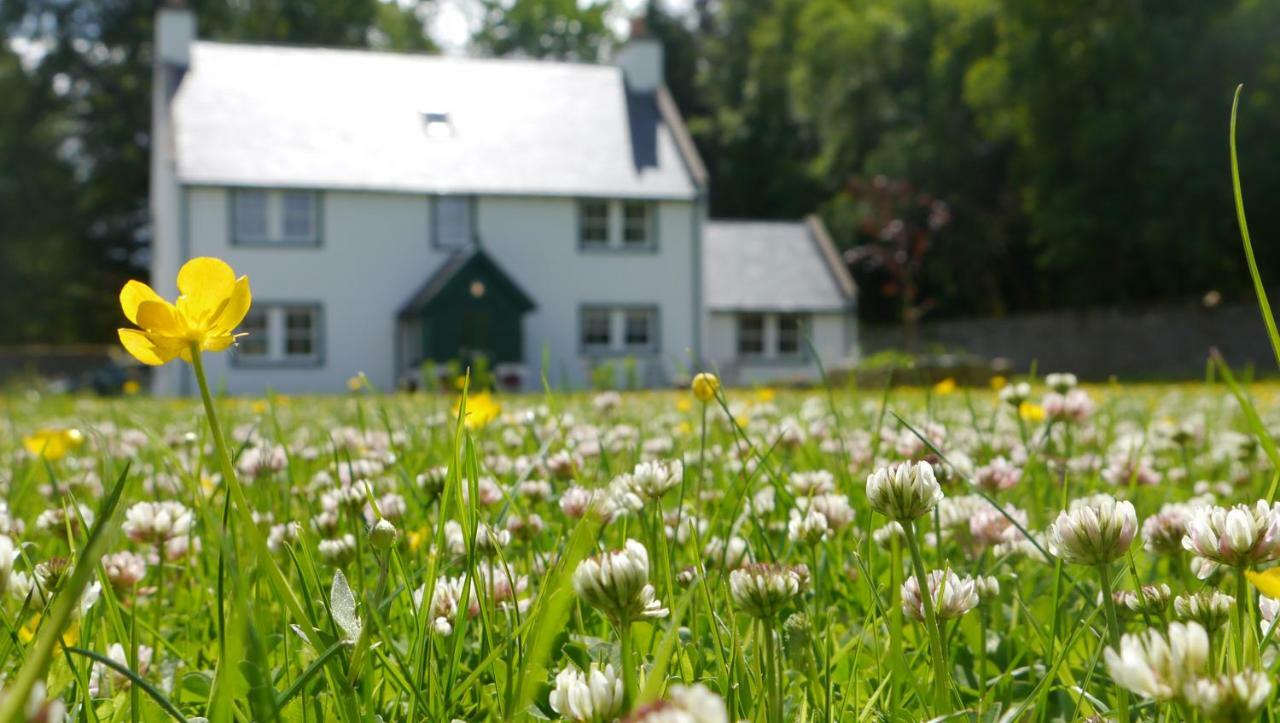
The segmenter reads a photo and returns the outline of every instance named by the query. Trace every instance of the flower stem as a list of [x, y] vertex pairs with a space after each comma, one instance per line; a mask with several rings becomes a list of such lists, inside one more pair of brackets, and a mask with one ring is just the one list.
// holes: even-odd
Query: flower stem
[[634, 653], [631, 638], [631, 624], [629, 620], [624, 619], [619, 622], [619, 628], [621, 652], [621, 660], [624, 685], [624, 694], [623, 711], [630, 711], [636, 702], [638, 684], [637, 677], [637, 669], [634, 659]]
[[916, 535], [915, 525], [913, 521], [903, 521], [902, 524], [906, 533], [916, 579], [920, 590], [920, 596], [925, 614], [925, 625], [931, 648], [931, 656], [934, 672], [934, 713], [941, 716], [949, 706], [948, 702], [950, 683], [946, 657], [942, 647], [942, 642], [927, 576]]
[[[1110, 632], [1111, 644], [1118, 652], [1120, 648], [1120, 631], [1112, 589], [1109, 564], [1103, 563], [1098, 567], [1105, 611]], [[1119, 723], [1128, 723], [1130, 717], [1128, 692], [1122, 688], [1117, 687], [1117, 700], [1116, 707], [1119, 712]]]
[[1250, 597], [1245, 575], [1245, 570], [1241, 568], [1236, 570], [1237, 585], [1235, 614], [1237, 671], [1245, 671], [1246, 652], [1248, 632], [1249, 609]]
[[778, 669], [776, 641], [770, 621], [760, 620], [760, 630], [764, 645], [765, 655], [764, 675], [766, 691], [768, 695], [768, 705], [766, 719], [771, 723], [782, 723], [782, 705], [781, 686], [778, 677]]

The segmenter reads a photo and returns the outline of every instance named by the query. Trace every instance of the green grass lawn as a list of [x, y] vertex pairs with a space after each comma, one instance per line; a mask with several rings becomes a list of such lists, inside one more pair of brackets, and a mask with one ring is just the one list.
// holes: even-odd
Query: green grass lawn
[[[918, 720], [944, 715], [953, 720], [1248, 720], [1277, 714], [1270, 682], [1277, 657], [1270, 629], [1277, 605], [1243, 577], [1280, 559], [1280, 522], [1268, 431], [1280, 421], [1271, 384], [1250, 388], [1251, 420], [1226, 385], [1095, 385], [1055, 394], [1038, 379], [1021, 405], [990, 390], [812, 391], [726, 390], [705, 406], [688, 392], [471, 397], [461, 424], [455, 398], [443, 395], [230, 399], [216, 403], [256, 536], [223, 477], [199, 400], [9, 397], [0, 405], [0, 473], [8, 506], [0, 516], [0, 671], [16, 681], [25, 662], [38, 668], [36, 697], [80, 720], [413, 721], [558, 719], [671, 721]], [[1255, 583], [1275, 595], [1280, 584], [1264, 572]], [[915, 582], [920, 571], [932, 582], [929, 596]]]

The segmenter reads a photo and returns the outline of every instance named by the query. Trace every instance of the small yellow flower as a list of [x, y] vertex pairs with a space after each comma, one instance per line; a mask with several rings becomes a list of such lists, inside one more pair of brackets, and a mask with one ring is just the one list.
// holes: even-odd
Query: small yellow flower
[[938, 395], [948, 395], [954, 392], [957, 388], [957, 384], [954, 378], [948, 377], [936, 383], [933, 387], [933, 392]]
[[757, 389], [756, 394], [756, 400], [762, 403], [766, 403], [773, 402], [778, 394], [775, 389], [768, 387]]
[[[26, 643], [30, 643], [35, 639], [42, 617], [41, 613], [36, 613], [18, 632], [19, 638]], [[56, 649], [61, 649], [64, 644], [74, 646], [79, 640], [79, 621], [73, 619], [62, 633]]]
[[411, 530], [406, 533], [407, 543], [410, 551], [415, 552], [421, 547], [423, 543], [429, 541], [431, 536], [431, 530], [427, 526], [417, 530]]
[[1260, 572], [1254, 572], [1250, 570], [1245, 573], [1247, 578], [1259, 591], [1262, 595], [1272, 598], [1280, 599], [1280, 568], [1273, 568]]
[[68, 453], [82, 444], [84, 435], [77, 429], [44, 428], [23, 439], [23, 444], [25, 448], [32, 456], [51, 461], [55, 461], [65, 457]]
[[250, 405], [250, 410], [253, 414], [258, 415], [266, 413], [269, 407], [265, 400], [254, 400]]
[[135, 380], [126, 380], [122, 385], [122, 392], [126, 395], [132, 396], [138, 394], [141, 389], [140, 383]]
[[1029, 402], [1023, 402], [1018, 409], [1019, 415], [1023, 420], [1033, 422], [1042, 422], [1045, 418], [1045, 409], [1040, 405]]
[[678, 412], [689, 412], [692, 408], [692, 402], [688, 398], [681, 396], [683, 397], [678, 398], [676, 404]]
[[991, 377], [989, 383], [992, 390], [998, 391], [1004, 388], [1008, 384], [1008, 380], [1005, 376], [998, 375]]
[[347, 387], [350, 392], [358, 392], [366, 387], [366, 377], [362, 374], [358, 374], [347, 379]]
[[704, 372], [696, 375], [693, 379], [691, 385], [691, 389], [695, 398], [704, 403], [709, 402], [715, 398], [717, 392], [720, 388], [720, 381], [716, 375], [708, 372]]
[[[493, 400], [492, 396], [487, 392], [483, 392], [468, 396], [466, 402], [466, 415], [464, 421], [465, 428], [474, 430], [484, 427], [497, 418], [501, 411], [501, 406]], [[453, 408], [453, 414], [457, 414], [461, 407], [462, 402], [460, 398]]]
[[118, 329], [120, 342], [131, 355], [144, 364], [159, 366], [178, 358], [191, 362], [190, 346], [194, 343], [203, 351], [223, 351], [232, 345], [238, 336], [232, 333], [243, 320], [251, 305], [251, 293], [248, 278], [244, 276], [237, 279], [231, 267], [219, 259], [200, 257], [188, 261], [180, 270], [176, 281], [180, 294], [174, 305], [165, 300], [146, 284], [131, 280], [121, 289], [120, 300], [124, 315], [141, 329]]

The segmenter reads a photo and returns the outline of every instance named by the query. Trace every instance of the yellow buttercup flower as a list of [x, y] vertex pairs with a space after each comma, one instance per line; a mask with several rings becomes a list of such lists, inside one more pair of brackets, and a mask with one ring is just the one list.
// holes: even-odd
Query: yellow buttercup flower
[[691, 389], [694, 396], [700, 401], [706, 403], [714, 399], [717, 392], [720, 388], [720, 381], [716, 375], [708, 372], [704, 372], [696, 375], [693, 379], [691, 385]]
[[775, 389], [767, 387], [756, 390], [756, 400], [763, 403], [773, 402], [776, 398], [777, 393]]
[[[466, 402], [466, 415], [463, 424], [469, 429], [478, 429], [485, 426], [497, 418], [501, 411], [501, 406], [493, 400], [490, 394], [486, 392], [468, 396]], [[463, 401], [460, 399], [454, 406], [453, 413], [457, 414]]]
[[1254, 572], [1250, 570], [1245, 573], [1247, 578], [1259, 591], [1263, 595], [1272, 598], [1280, 599], [1280, 568], [1273, 568], [1260, 572]]
[[141, 389], [141, 384], [135, 380], [126, 380], [122, 385], [122, 392], [126, 395], [132, 396], [138, 394]]
[[957, 384], [954, 378], [949, 377], [936, 383], [933, 387], [933, 392], [938, 395], [948, 395], [956, 391]]
[[1005, 377], [1000, 375], [992, 376], [989, 382], [991, 389], [995, 391], [999, 391], [1005, 387], [1008, 383], [1008, 379]]
[[1019, 415], [1024, 420], [1034, 422], [1040, 422], [1044, 420], [1046, 415], [1044, 408], [1040, 405], [1029, 402], [1023, 402], [1018, 408]]
[[60, 459], [64, 457], [83, 442], [83, 434], [77, 429], [48, 428], [42, 429], [31, 435], [24, 437], [23, 442], [24, 447], [32, 456], [52, 461]]
[[[80, 625], [78, 620], [72, 620], [62, 633], [55, 649], [61, 650], [64, 644], [74, 646], [79, 640]], [[26, 643], [32, 642], [35, 638], [43, 616], [37, 612], [18, 632], [19, 638]]]
[[144, 283], [130, 280], [121, 290], [120, 300], [125, 316], [141, 329], [118, 329], [120, 342], [131, 355], [144, 364], [158, 366], [178, 358], [191, 363], [190, 345], [195, 344], [202, 351], [223, 351], [232, 345], [238, 336], [232, 333], [243, 320], [251, 305], [251, 292], [247, 276], [237, 279], [231, 267], [219, 259], [200, 257], [188, 261], [179, 272], [176, 282], [181, 295], [172, 305]]
[[683, 396], [677, 399], [676, 404], [677, 410], [681, 412], [689, 412], [692, 408], [692, 403], [687, 398]]
[[347, 387], [350, 392], [358, 392], [365, 388], [366, 384], [366, 377], [362, 374], [358, 374], [349, 378], [346, 383]]

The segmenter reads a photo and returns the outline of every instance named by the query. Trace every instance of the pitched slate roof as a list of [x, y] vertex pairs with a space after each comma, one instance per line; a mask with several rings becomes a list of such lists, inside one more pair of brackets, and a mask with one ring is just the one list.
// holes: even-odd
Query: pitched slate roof
[[[367, 51], [198, 42], [193, 45], [191, 63], [173, 102], [177, 172], [183, 183], [444, 193], [694, 198], [698, 163], [681, 144], [682, 123], [659, 94], [628, 95], [621, 71], [615, 66], [540, 61], [475, 59]], [[422, 113], [447, 113], [454, 132], [449, 138], [428, 138]]]
[[851, 308], [855, 299], [855, 284], [831, 242], [820, 220], [811, 216], [803, 221], [787, 222], [711, 220], [704, 227], [704, 291], [707, 307], [710, 311], [842, 311]]

